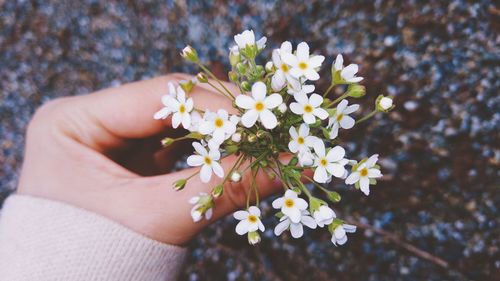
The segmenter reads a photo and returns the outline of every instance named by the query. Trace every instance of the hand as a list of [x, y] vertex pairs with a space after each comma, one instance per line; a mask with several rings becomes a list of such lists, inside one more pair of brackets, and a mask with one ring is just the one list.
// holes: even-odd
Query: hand
[[[245, 175], [242, 182], [228, 184], [222, 197], [217, 199], [213, 217], [210, 221], [192, 222], [188, 199], [202, 191], [209, 193], [221, 179], [214, 177], [210, 183], [204, 184], [195, 176], [181, 192], [172, 190], [173, 182], [191, 175], [196, 169], [189, 169], [165, 174], [172, 166], [184, 145], [176, 143], [166, 149], [160, 148], [160, 138], [176, 134], [170, 126], [170, 118], [163, 121], [154, 120], [152, 116], [161, 106], [160, 97], [167, 93], [167, 82], [191, 79], [188, 75], [175, 74], [104, 90], [88, 95], [56, 99], [42, 106], [35, 114], [28, 127], [25, 158], [17, 193], [61, 201], [100, 214], [150, 238], [166, 243], [180, 245], [185, 244], [204, 227], [215, 220], [237, 209], [243, 208], [246, 203], [246, 191], [250, 184]], [[229, 112], [232, 107], [230, 101], [201, 84], [197, 86], [191, 94], [198, 108], [214, 110], [225, 107]], [[257, 183], [262, 197], [280, 189], [279, 181], [270, 181], [265, 174], [258, 175]], [[229, 171], [234, 158], [230, 157], [222, 161], [225, 172]], [[239, 92], [235, 86], [228, 83], [227, 87], [234, 93]]]

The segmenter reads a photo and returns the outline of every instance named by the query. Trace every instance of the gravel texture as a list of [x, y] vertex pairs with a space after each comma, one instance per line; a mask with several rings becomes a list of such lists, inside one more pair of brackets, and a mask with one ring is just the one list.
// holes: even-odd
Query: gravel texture
[[[265, 221], [268, 229], [260, 246], [251, 247], [233, 232], [235, 222], [228, 218], [208, 229], [191, 244], [192, 253], [182, 278], [189, 280], [496, 280], [500, 277], [500, 183], [499, 179], [500, 155], [500, 47], [500, 8], [492, 1], [319, 1], [231, 1], [91, 1], [12, 1], [0, 0], [0, 200], [15, 188], [22, 161], [24, 133], [28, 121], [38, 106], [47, 101], [62, 96], [84, 94], [103, 88], [152, 77], [173, 71], [196, 72], [194, 68], [181, 61], [178, 53], [187, 42], [196, 48], [205, 62], [222, 75], [227, 69], [227, 51], [234, 34], [246, 28], [253, 28], [257, 34], [269, 36], [268, 46], [276, 47], [284, 40], [309, 42], [315, 52], [328, 56], [323, 71], [325, 75], [336, 53], [342, 52], [347, 61], [359, 64], [369, 93], [362, 105], [363, 112], [368, 112], [373, 99], [380, 93], [394, 94], [397, 109], [389, 115], [381, 116], [344, 135], [344, 144], [352, 158], [360, 158], [376, 152], [381, 154], [383, 172], [386, 176], [368, 197], [339, 185], [343, 200], [336, 209], [342, 216], [380, 228], [448, 262], [449, 268], [445, 269], [418, 257], [375, 232], [362, 230], [350, 236], [347, 246], [337, 248], [330, 244], [327, 232], [308, 232], [304, 239], [294, 240], [288, 236], [278, 239], [272, 237], [273, 220]], [[319, 84], [321, 90], [328, 85]]]

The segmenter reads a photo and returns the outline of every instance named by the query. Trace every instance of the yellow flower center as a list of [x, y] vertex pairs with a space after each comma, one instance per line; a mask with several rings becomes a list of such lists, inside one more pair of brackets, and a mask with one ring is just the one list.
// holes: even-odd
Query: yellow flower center
[[362, 177], [366, 177], [368, 174], [368, 169], [367, 168], [363, 168], [360, 172], [360, 174]]
[[224, 124], [224, 122], [221, 118], [217, 118], [216, 120], [215, 118], [215, 125], [217, 128], [221, 128]]
[[264, 108], [264, 104], [261, 102], [257, 102], [255, 105], [255, 109], [258, 111], [262, 111]]
[[293, 199], [286, 199], [284, 203], [286, 207], [290, 208], [294, 206], [294, 203]]
[[339, 114], [340, 115], [337, 115], [336, 119], [339, 123], [342, 119], [343, 117], [343, 114]]
[[305, 141], [303, 137], [298, 137], [297, 142], [297, 143], [301, 145], [304, 144]]
[[179, 112], [181, 113], [185, 113], [186, 111], [185, 105], [181, 104], [179, 108]]
[[323, 166], [327, 166], [328, 162], [325, 158], [322, 158], [320, 161], [320, 165]]
[[304, 111], [307, 113], [311, 113], [313, 111], [313, 107], [310, 105], [305, 105], [304, 107]]
[[299, 68], [303, 70], [307, 69], [308, 66], [307, 63], [303, 62], [300, 62], [298, 65]]
[[290, 70], [289, 69], [288, 65], [284, 64], [281, 65], [281, 70], [286, 73]]
[[256, 223], [258, 219], [255, 215], [249, 215], [248, 217], [248, 221], [252, 223]]
[[204, 158], [204, 163], [207, 165], [211, 165], [212, 161], [210, 157], [206, 156]]

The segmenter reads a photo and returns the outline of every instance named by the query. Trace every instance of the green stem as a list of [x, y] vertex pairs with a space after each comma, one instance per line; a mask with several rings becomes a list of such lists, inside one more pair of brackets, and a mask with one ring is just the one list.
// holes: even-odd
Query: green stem
[[232, 94], [224, 85], [213, 73], [202, 64], [198, 62], [198, 66], [205, 72], [221, 86], [230, 96], [234, 101], [235, 97]]
[[332, 106], [333, 105], [334, 105], [339, 102], [343, 99], [348, 96], [348, 93], [346, 93], [344, 94], [327, 105], [326, 108], [328, 108]]
[[374, 116], [378, 111], [379, 110], [374, 109], [376, 110], [374, 110], [367, 115], [360, 119], [355, 122], [357, 124], [358, 124], [367, 120]]
[[328, 190], [324, 187], [314, 181], [314, 180], [309, 177], [305, 175], [303, 175], [308, 181], [314, 185], [319, 188], [323, 191], [327, 193], [330, 191]]
[[336, 85], [332, 82], [328, 89], [327, 89], [323, 95], [323, 98], [325, 98], [328, 94], [333, 88], [333, 87]]

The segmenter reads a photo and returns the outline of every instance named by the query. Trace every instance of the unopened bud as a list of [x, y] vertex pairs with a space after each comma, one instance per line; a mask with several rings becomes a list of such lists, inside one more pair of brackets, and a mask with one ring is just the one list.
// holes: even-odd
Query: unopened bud
[[162, 146], [166, 147], [167, 146], [171, 145], [174, 141], [175, 143], [175, 139], [167, 137], [167, 138], [162, 139], [161, 142]]
[[174, 188], [176, 191], [181, 190], [184, 188], [187, 182], [187, 180], [185, 179], [181, 179], [174, 182]]
[[233, 182], [240, 182], [242, 178], [242, 177], [241, 173], [237, 171], [233, 171], [230, 177], [230, 180]]
[[394, 108], [392, 97], [388, 97], [381, 95], [379, 95], [376, 100], [376, 106], [377, 110], [384, 112], [388, 112], [392, 109]]
[[350, 84], [348, 87], [347, 93], [349, 97], [358, 98], [365, 96], [366, 90], [365, 86], [357, 84]]
[[196, 80], [190, 80], [184, 81], [179, 82], [180, 87], [187, 93], [190, 93], [194, 87], [195, 86]]
[[247, 136], [247, 138], [248, 142], [253, 143], [257, 141], [257, 136], [255, 134], [251, 134]]
[[245, 81], [241, 83], [241, 86], [244, 91], [249, 92], [251, 90], [251, 86], [249, 82]]
[[287, 111], [287, 105], [285, 103], [281, 103], [278, 107], [278, 111], [283, 114]]
[[246, 73], [247, 69], [247, 68], [244, 63], [239, 62], [241, 63], [236, 64], [236, 68], [237, 72], [241, 75], [244, 75]]
[[197, 77], [197, 78], [200, 83], [204, 83], [208, 82], [208, 78], [205, 74], [200, 72], [201, 73], [198, 73], [196, 77]]
[[223, 186], [224, 185], [220, 184], [218, 185], [213, 189], [212, 194], [213, 197], [216, 198], [220, 197], [223, 193]]
[[236, 72], [232, 71], [231, 70], [228, 74], [228, 78], [231, 79], [229, 80], [236, 83], [238, 80], [238, 74]]
[[181, 55], [183, 58], [189, 61], [197, 63], [199, 60], [197, 53], [195, 49], [188, 45], [182, 50]]
[[270, 62], [267, 62], [265, 66], [265, 70], [268, 72], [272, 72], [273, 70], [273, 68], [274, 66], [272, 61], [268, 61]]
[[241, 134], [242, 133], [237, 133], [239, 132], [235, 133], [231, 136], [231, 140], [236, 143], [239, 143], [240, 142], [242, 137]]
[[260, 242], [261, 241], [261, 237], [259, 233], [256, 231], [251, 231], [253, 232], [248, 232], [248, 241], [250, 245], [254, 245]]

